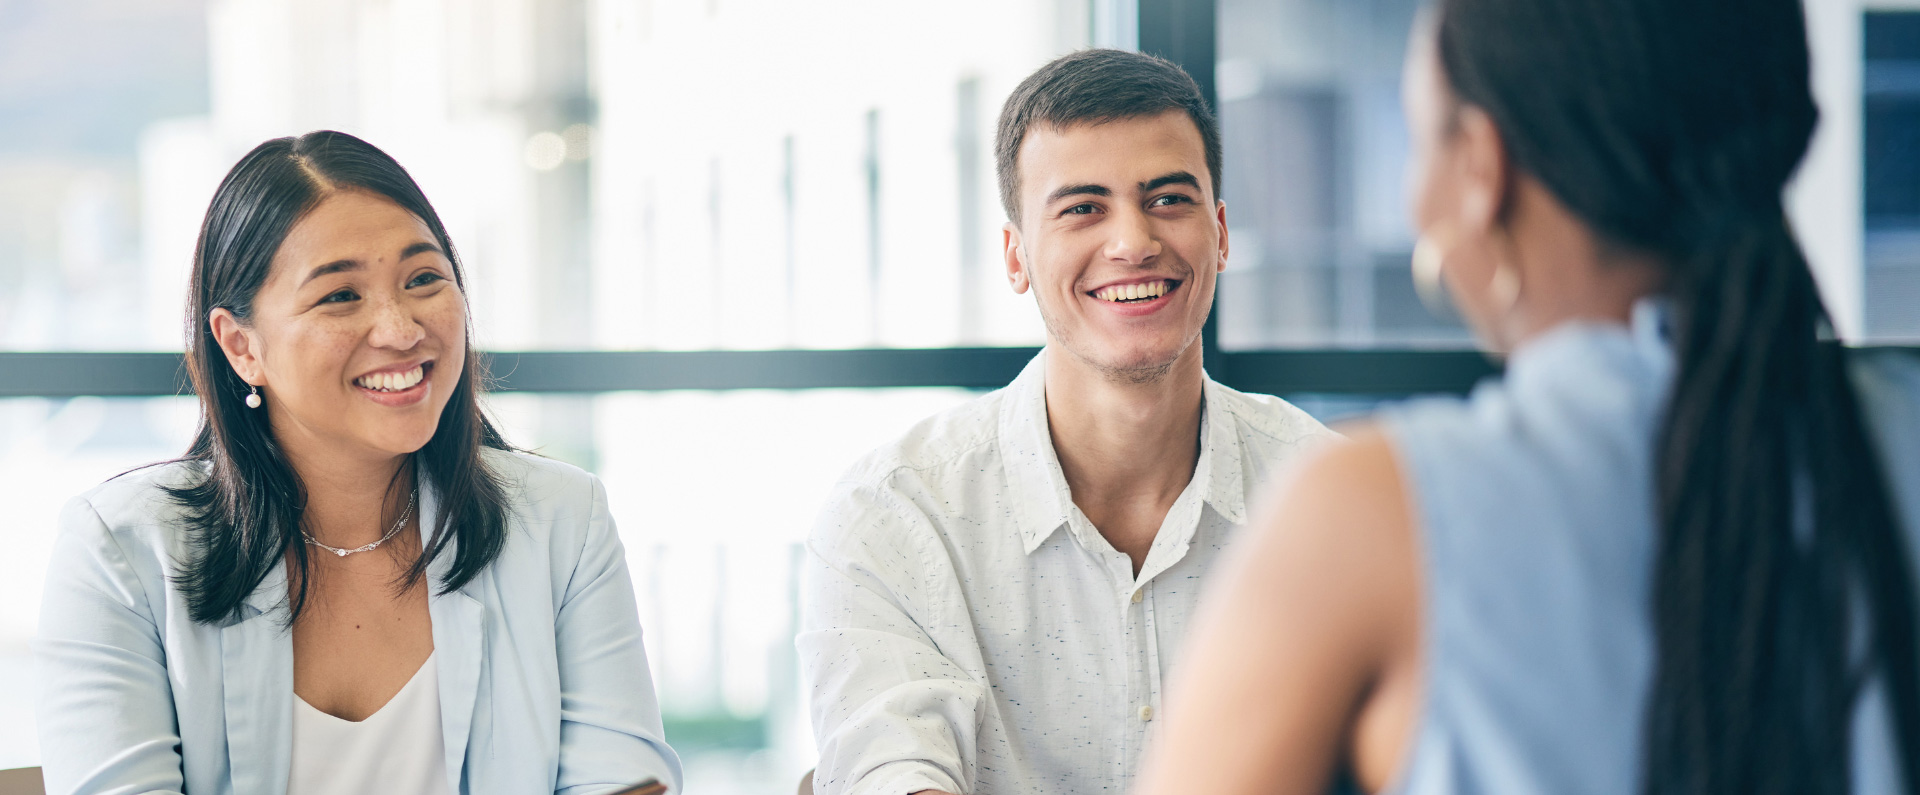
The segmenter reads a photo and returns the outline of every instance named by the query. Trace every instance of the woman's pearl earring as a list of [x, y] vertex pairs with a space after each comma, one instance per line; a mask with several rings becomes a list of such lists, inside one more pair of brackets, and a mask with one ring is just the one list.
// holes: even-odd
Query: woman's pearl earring
[[262, 401], [257, 386], [252, 386], [250, 392], [244, 399], [245, 404], [250, 408], [256, 409], [260, 407]]

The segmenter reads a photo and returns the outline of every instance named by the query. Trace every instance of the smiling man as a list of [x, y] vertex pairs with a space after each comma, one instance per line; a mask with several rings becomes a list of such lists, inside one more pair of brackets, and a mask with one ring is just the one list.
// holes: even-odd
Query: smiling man
[[1246, 518], [1248, 491], [1328, 431], [1306, 414], [1276, 398], [1242, 394], [1211, 381], [1202, 369], [1201, 334], [1229, 248], [1224, 205], [1217, 199], [1220, 153], [1217, 127], [1194, 81], [1171, 62], [1135, 53], [1090, 49], [1061, 58], [1028, 77], [1009, 98], [1000, 118], [995, 155], [1007, 223], [1003, 253], [1011, 289], [1035, 295], [1049, 343], [1010, 386], [926, 421], [856, 465], [842, 480], [813, 534], [800, 645], [820, 754], [815, 786], [819, 793], [1118, 793], [1127, 790], [1203, 581]]

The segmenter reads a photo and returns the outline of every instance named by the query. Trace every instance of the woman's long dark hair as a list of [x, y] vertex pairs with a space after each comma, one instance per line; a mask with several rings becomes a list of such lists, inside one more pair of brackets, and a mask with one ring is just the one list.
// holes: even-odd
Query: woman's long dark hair
[[1658, 653], [1645, 718], [1643, 788], [1646, 793], [1849, 793], [1851, 720], [1864, 684], [1876, 677], [1886, 688], [1908, 793], [1920, 793], [1920, 658], [1916, 658], [1916, 595], [1900, 524], [1817, 287], [1783, 212], [1782, 191], [1805, 153], [1818, 116], [1810, 91], [1805, 23], [1798, 0], [1440, 0], [1437, 38], [1441, 67], [1459, 100], [1489, 113], [1517, 167], [1536, 178], [1612, 246], [1653, 255], [1665, 264], [1678, 371], [1656, 444], [1658, 554], [1651, 598]]
[[[224, 307], [244, 323], [250, 322], [254, 298], [269, 274], [272, 258], [294, 225], [333, 191], [360, 190], [384, 196], [424, 221], [453, 266], [455, 282], [465, 289], [464, 274], [441, 220], [405, 169], [376, 147], [343, 132], [317, 131], [299, 137], [269, 140], [248, 153], [223, 179], [209, 207], [196, 248], [187, 316], [187, 366], [202, 407], [201, 423], [185, 460], [199, 464], [205, 480], [169, 491], [188, 513], [191, 552], [175, 576], [193, 620], [204, 623], [231, 620], [267, 575], [291, 555], [288, 624], [305, 606], [310, 560], [301, 536], [306, 490], [270, 430], [266, 409], [249, 409], [242, 402], [251, 389], [233, 370], [213, 335], [208, 315]], [[463, 371], [430, 441], [410, 457], [414, 476], [435, 492], [439, 509], [436, 526], [400, 585], [411, 588], [425, 578], [428, 565], [452, 543], [455, 558], [440, 587], [446, 592], [463, 586], [492, 562], [505, 544], [508, 508], [502, 485], [481, 456], [485, 448], [509, 449], [478, 404], [486, 374], [468, 333]]]

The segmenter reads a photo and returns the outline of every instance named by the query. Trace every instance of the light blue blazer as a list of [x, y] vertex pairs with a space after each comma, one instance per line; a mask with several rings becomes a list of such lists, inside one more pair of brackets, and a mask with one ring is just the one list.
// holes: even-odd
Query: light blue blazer
[[[286, 573], [278, 566], [245, 602], [240, 619], [221, 624], [195, 624], [172, 577], [188, 554], [181, 511], [160, 487], [190, 482], [198, 465], [174, 463], [124, 474], [71, 501], [63, 512], [34, 649], [38, 681], [37, 714], [44, 775], [49, 793], [164, 793], [282, 795], [289, 785], [294, 656], [286, 620]], [[654, 776], [679, 791], [680, 763], [666, 742], [644, 650], [632, 586], [601, 482], [575, 467], [530, 455], [487, 451], [487, 462], [502, 476], [511, 509], [508, 541], [495, 563], [456, 592], [441, 594], [438, 587], [453, 557], [451, 548], [433, 562], [430, 606], [448, 779], [461, 794], [591, 793]], [[419, 527], [434, 527], [435, 495], [422, 488]]]

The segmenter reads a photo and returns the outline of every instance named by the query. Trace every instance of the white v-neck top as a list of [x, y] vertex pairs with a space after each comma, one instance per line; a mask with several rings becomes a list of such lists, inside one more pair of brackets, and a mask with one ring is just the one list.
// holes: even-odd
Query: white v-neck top
[[314, 708], [295, 694], [292, 724], [292, 753], [288, 795], [358, 795], [371, 792], [419, 793], [423, 795], [451, 795], [446, 769], [435, 653], [431, 653], [406, 685], [375, 713], [358, 722], [344, 720]]

